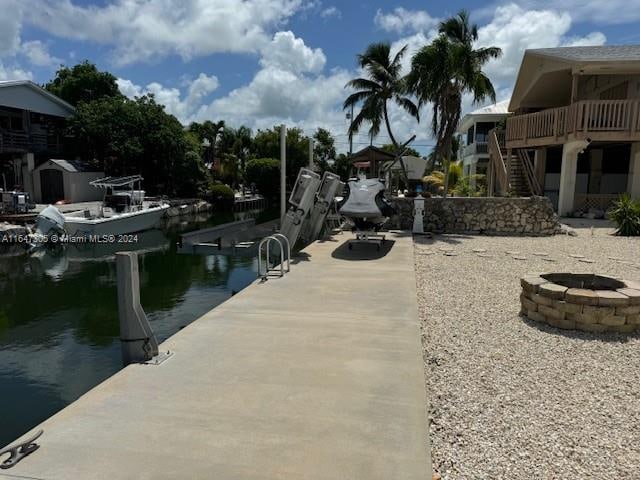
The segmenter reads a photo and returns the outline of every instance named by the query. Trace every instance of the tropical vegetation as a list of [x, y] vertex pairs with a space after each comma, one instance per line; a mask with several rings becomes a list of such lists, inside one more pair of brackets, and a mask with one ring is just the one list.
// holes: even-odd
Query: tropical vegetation
[[407, 172], [402, 157], [406, 143], [400, 143], [393, 134], [389, 117], [389, 102], [392, 101], [407, 112], [410, 116], [419, 120], [419, 108], [407, 94], [408, 90], [405, 78], [402, 74], [402, 59], [406, 53], [408, 46], [404, 46], [392, 57], [391, 52], [391, 45], [385, 42], [370, 44], [365, 52], [358, 56], [358, 65], [367, 73], [367, 78], [356, 78], [347, 83], [346, 87], [357, 90], [348, 96], [343, 105], [344, 110], [360, 105], [360, 110], [351, 121], [348, 131], [350, 140], [356, 134], [365, 122], [369, 124], [369, 134], [372, 139], [379, 134], [383, 121], [394, 148], [394, 153], [401, 166], [401, 170], [407, 186], [408, 182]]
[[640, 200], [633, 200], [629, 194], [625, 193], [616, 201], [608, 213], [609, 218], [616, 223], [617, 227], [616, 234], [623, 236], [640, 236]]
[[431, 43], [420, 48], [411, 59], [411, 68], [407, 75], [402, 76], [402, 59], [407, 50], [407, 46], [403, 47], [393, 57], [389, 43], [375, 43], [370, 45], [363, 54], [358, 56], [358, 63], [367, 74], [367, 78], [357, 78], [347, 83], [346, 87], [357, 90], [344, 101], [344, 109], [359, 105], [360, 111], [352, 120], [349, 130], [350, 135], [357, 133], [365, 122], [370, 125], [369, 133], [372, 137], [378, 134], [384, 121], [396, 155], [400, 155], [405, 146], [400, 144], [393, 135], [389, 121], [388, 104], [391, 99], [419, 122], [419, 108], [430, 103], [433, 113], [429, 132], [435, 140], [435, 146], [431, 155], [431, 169], [435, 170], [436, 164], [444, 168], [442, 192], [445, 196], [451, 191], [449, 187], [451, 162], [455, 159], [456, 147], [455, 133], [461, 116], [463, 96], [470, 95], [476, 104], [488, 100], [495, 101], [495, 90], [490, 80], [482, 69], [490, 60], [501, 56], [501, 49], [497, 47], [477, 47], [478, 27], [470, 22], [468, 11], [462, 10], [457, 15], [441, 22], [438, 28], [438, 35]]

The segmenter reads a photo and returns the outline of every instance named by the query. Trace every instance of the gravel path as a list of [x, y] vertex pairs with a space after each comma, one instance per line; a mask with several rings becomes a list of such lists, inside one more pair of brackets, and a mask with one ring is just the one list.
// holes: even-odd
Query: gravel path
[[443, 479], [640, 479], [640, 335], [591, 334], [565, 331], [532, 323], [519, 316], [520, 277], [529, 272], [596, 272], [640, 281], [640, 239], [611, 237], [600, 231], [581, 230], [579, 237], [532, 238], [439, 236], [432, 240], [418, 238], [414, 244], [420, 315], [422, 320], [427, 389], [429, 394], [433, 464]]

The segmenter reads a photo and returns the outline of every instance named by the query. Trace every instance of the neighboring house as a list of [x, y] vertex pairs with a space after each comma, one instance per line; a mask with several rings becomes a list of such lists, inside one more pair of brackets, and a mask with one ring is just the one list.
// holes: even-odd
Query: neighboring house
[[101, 200], [103, 195], [103, 190], [92, 186], [89, 182], [104, 177], [104, 172], [91, 167], [87, 164], [76, 160], [68, 160], [52, 159], [42, 164], [35, 169], [33, 174], [34, 190], [33, 200], [38, 203], [54, 203], [60, 200], [64, 200], [74, 203]]
[[567, 47], [527, 50], [524, 55], [509, 107], [513, 115], [509, 117], [504, 138], [498, 133], [490, 137], [491, 169], [490, 188], [498, 193], [515, 189], [514, 185], [529, 192], [549, 196], [561, 216], [579, 210], [584, 211], [593, 208], [604, 210], [622, 193], [628, 192], [635, 198], [640, 198], [640, 45], [618, 46]]
[[65, 121], [74, 113], [74, 107], [29, 80], [21, 81], [0, 81], [0, 176], [0, 187], [11, 189], [18, 187], [30, 193], [34, 198], [33, 172], [37, 164], [51, 157], [61, 153]]
[[[388, 191], [398, 190], [402, 176], [400, 163], [395, 161], [395, 156], [384, 150], [374, 146], [369, 146], [351, 155], [352, 169], [352, 175], [364, 175], [368, 178], [385, 178]], [[423, 158], [411, 156], [403, 156], [402, 159], [406, 169], [409, 182], [409, 187], [414, 188], [422, 184], [422, 180], [426, 166], [427, 160]]]
[[489, 161], [489, 153], [488, 148], [489, 132], [505, 120], [508, 114], [508, 107], [509, 101], [505, 100], [479, 109], [467, 114], [462, 119], [458, 131], [461, 137], [461, 148], [459, 154], [459, 159], [462, 163], [463, 167], [463, 173], [465, 176], [478, 174], [486, 175]]

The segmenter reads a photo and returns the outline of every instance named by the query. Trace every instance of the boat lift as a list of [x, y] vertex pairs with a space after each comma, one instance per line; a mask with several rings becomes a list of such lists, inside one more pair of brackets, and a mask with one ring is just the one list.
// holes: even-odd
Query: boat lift
[[316, 200], [314, 205], [308, 222], [306, 222], [302, 232], [302, 237], [305, 242], [312, 242], [318, 239], [322, 230], [325, 225], [325, 221], [337, 194], [343, 190], [345, 184], [341, 180], [339, 176], [330, 172], [324, 172], [321, 184], [316, 196]]
[[294, 187], [289, 199], [290, 206], [281, 221], [280, 233], [286, 236], [292, 248], [294, 247], [300, 235], [306, 219], [314, 205], [316, 194], [321, 180], [318, 174], [306, 168], [302, 168], [299, 173]]

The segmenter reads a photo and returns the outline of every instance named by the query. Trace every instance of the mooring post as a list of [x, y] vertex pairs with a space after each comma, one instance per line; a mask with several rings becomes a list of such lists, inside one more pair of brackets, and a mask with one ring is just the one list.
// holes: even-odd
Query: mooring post
[[131, 363], [147, 362], [158, 355], [158, 343], [140, 303], [139, 275], [137, 253], [133, 252], [116, 252], [118, 306], [120, 329], [120, 336], [123, 362], [125, 366]]

